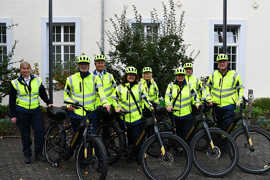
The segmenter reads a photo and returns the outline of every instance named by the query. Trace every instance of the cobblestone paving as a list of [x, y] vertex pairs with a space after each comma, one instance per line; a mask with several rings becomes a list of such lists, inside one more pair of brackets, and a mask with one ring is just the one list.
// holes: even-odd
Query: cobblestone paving
[[[23, 155], [21, 151], [21, 144], [20, 139], [4, 139], [0, 141], [0, 180], [76, 180], [77, 178], [75, 170], [75, 164], [73, 159], [67, 162], [61, 167], [57, 168], [51, 167], [48, 163], [44, 162], [37, 162], [33, 161], [33, 163], [29, 165], [25, 165], [23, 161]], [[107, 178], [109, 180], [145, 180], [147, 179], [142, 171], [136, 163], [129, 163], [122, 161], [109, 168], [109, 174]], [[254, 175], [248, 174], [241, 172], [237, 167], [233, 172], [224, 178], [221, 179], [226, 180], [270, 180], [270, 173], [262, 175]], [[214, 178], [208, 178], [204, 176], [193, 166], [192, 170], [187, 179], [190, 180], [209, 180]]]

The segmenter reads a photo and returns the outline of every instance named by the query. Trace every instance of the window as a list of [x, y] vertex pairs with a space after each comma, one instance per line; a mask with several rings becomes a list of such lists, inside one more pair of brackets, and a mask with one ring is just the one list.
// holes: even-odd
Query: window
[[[226, 52], [229, 58], [230, 63], [229, 65], [231, 70], [236, 70], [237, 64], [238, 55], [239, 47], [239, 40], [240, 26], [238, 25], [228, 25], [227, 30], [227, 52]], [[223, 27], [220, 25], [214, 25], [214, 66], [214, 70], [218, 69], [217, 68], [217, 65], [216, 58], [219, 53], [224, 53], [223, 50]]]
[[7, 40], [6, 35], [7, 37], [6, 29], [6, 25], [5, 23], [1, 23], [0, 26], [0, 65], [2, 65], [3, 59], [6, 57], [7, 53]]
[[63, 66], [65, 68], [63, 69], [68, 69], [68, 62], [71, 60], [75, 59], [75, 24], [71, 23], [69, 24], [54, 24], [53, 27], [53, 64], [54, 68], [59, 66]]
[[[53, 34], [53, 62], [54, 62], [53, 66], [55, 67], [58, 65], [60, 65], [67, 70], [71, 70], [67, 66], [68, 60], [71, 60], [80, 55], [80, 17], [54, 17], [53, 20], [53, 30], [52, 28]], [[42, 40], [42, 59], [41, 68], [42, 68], [41, 72], [42, 72], [41, 76], [43, 81], [45, 82], [49, 75], [49, 62], [48, 64], [49, 56], [49, 46], [48, 48], [49, 40], [49, 23], [48, 18], [42, 18], [41, 26]]]
[[[159, 30], [159, 25], [160, 27], [159, 23], [142, 23], [142, 31], [144, 35], [145, 39], [152, 40], [153, 40], [153, 37], [158, 34]], [[132, 28], [134, 29], [138, 27], [138, 24], [136, 23], [132, 23]]]
[[[0, 23], [0, 67], [3, 67], [2, 66], [2, 65], [4, 58], [8, 57], [7, 56], [7, 28], [5, 23]], [[0, 80], [2, 76], [2, 74], [1, 76], [2, 72], [3, 69], [1, 68], [0, 70]]]

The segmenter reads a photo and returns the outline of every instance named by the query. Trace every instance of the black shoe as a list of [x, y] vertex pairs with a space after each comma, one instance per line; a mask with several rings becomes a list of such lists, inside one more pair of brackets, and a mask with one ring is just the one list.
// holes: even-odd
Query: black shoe
[[24, 163], [27, 164], [31, 164], [31, 157], [24, 157]]
[[36, 155], [35, 153], [35, 160], [38, 161], [46, 161], [46, 159], [41, 153], [37, 153]]

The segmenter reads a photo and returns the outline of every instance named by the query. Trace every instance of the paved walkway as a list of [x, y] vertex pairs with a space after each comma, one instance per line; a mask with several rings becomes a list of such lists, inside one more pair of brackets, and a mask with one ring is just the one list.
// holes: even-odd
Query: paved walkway
[[[65, 163], [64, 166], [57, 168], [50, 167], [49, 163], [43, 162], [34, 162], [29, 165], [25, 165], [23, 161], [23, 156], [21, 150], [21, 144], [20, 139], [8, 139], [0, 140], [0, 180], [76, 180], [77, 178], [75, 171], [75, 164], [73, 159]], [[108, 180], [145, 180], [147, 179], [136, 163], [120, 162], [109, 168]], [[270, 180], [270, 173], [262, 175], [254, 175], [248, 174], [241, 172], [237, 167], [233, 172], [224, 178], [222, 179], [225, 180]], [[190, 180], [209, 180], [213, 178], [208, 178], [199, 173], [193, 165], [192, 170], [187, 179]]]

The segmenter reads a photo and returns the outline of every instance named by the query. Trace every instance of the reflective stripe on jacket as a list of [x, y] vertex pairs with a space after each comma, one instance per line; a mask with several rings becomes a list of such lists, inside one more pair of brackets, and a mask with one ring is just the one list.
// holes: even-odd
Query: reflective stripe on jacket
[[[190, 86], [192, 85], [187, 84], [186, 80], [185, 79], [182, 86], [179, 86], [176, 81], [175, 82], [171, 82], [168, 86], [165, 95], [165, 102], [167, 107], [171, 107], [175, 110], [178, 110], [173, 112], [174, 115], [180, 117], [184, 116], [189, 115], [192, 111], [191, 105], [199, 103], [199, 101], [197, 98], [197, 94], [195, 90]], [[180, 92], [179, 96], [177, 97], [177, 94]], [[175, 100], [175, 104], [173, 106], [173, 104]]]
[[192, 75], [188, 76], [187, 75], [185, 76], [187, 83], [189, 83], [190, 84], [192, 88], [196, 90], [198, 97], [198, 99], [202, 100], [200, 99], [202, 99], [204, 94], [203, 91], [204, 90], [201, 80]]
[[208, 94], [207, 100], [218, 104], [219, 107], [223, 107], [229, 105], [235, 104], [236, 103], [240, 103], [242, 100], [243, 95], [244, 91], [244, 88], [239, 74], [233, 70], [229, 70], [224, 76], [218, 71], [216, 70], [209, 78], [209, 79], [207, 83], [207, 96]]
[[[118, 109], [120, 108], [126, 112], [128, 112], [125, 116], [125, 121], [129, 123], [134, 123], [142, 118], [142, 105], [145, 104], [147, 108], [150, 108], [151, 104], [148, 96], [143, 88], [140, 88], [139, 84], [135, 84], [131, 87], [131, 91], [133, 92], [135, 99], [135, 101], [127, 88], [130, 87], [130, 83], [127, 83], [123, 86], [122, 84], [117, 86], [114, 96], [117, 103], [117, 105], [116, 109]], [[137, 107], [135, 102], [137, 102], [138, 108]]]
[[[97, 98], [99, 95], [102, 106], [104, 104], [108, 104], [107, 100], [106, 99], [100, 78], [98, 76], [94, 76], [92, 73], [88, 75], [84, 78], [81, 77], [80, 72], [74, 74], [67, 78], [65, 87], [64, 92], [64, 100], [67, 101], [75, 103], [77, 102], [82, 105], [88, 110], [92, 111], [96, 109], [97, 105]], [[81, 109], [83, 108], [79, 108], [74, 110], [74, 113], [80, 116], [84, 116], [87, 114]]]
[[144, 87], [146, 92], [148, 95], [150, 99], [150, 101], [152, 101], [158, 104], [159, 102], [159, 91], [158, 87], [156, 83], [152, 78], [150, 81], [150, 86], [148, 86], [147, 81], [143, 79], [141, 79], [140, 83], [142, 83], [143, 87]]
[[[113, 103], [112, 96], [113, 93], [116, 87], [117, 86], [114, 78], [112, 74], [105, 71], [104, 72], [103, 77], [101, 81], [103, 86], [104, 92], [108, 102], [111, 104]], [[97, 97], [97, 104], [98, 106], [101, 105], [100, 99], [101, 98]], [[95, 73], [97, 72], [95, 71], [93, 72], [94, 76], [99, 76]]]
[[11, 83], [14, 88], [17, 92], [16, 99], [16, 105], [17, 105], [26, 109], [35, 109], [40, 106], [39, 93], [39, 88], [42, 82], [40, 77], [35, 77], [34, 75], [30, 82], [29, 87], [30, 85], [30, 90], [27, 84], [23, 84], [17, 79], [11, 81]]

